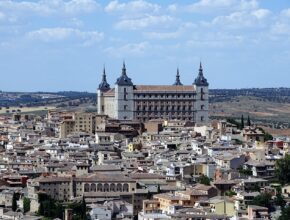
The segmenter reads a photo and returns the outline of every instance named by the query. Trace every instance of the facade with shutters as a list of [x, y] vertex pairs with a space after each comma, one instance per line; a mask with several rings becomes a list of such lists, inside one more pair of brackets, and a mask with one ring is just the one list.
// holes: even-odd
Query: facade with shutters
[[105, 70], [104, 70], [101, 83], [99, 85], [97, 92], [97, 99], [98, 113], [108, 115], [109, 117], [121, 120], [138, 120], [145, 122], [155, 119], [174, 120], [182, 120], [195, 122], [197, 124], [207, 124], [209, 121], [208, 110], [209, 106], [208, 95], [208, 89], [209, 85], [206, 78], [204, 77], [202, 65], [200, 64], [199, 72], [192, 85], [183, 85], [180, 80], [179, 70], [177, 70], [176, 79], [175, 83], [172, 85], [134, 85], [131, 79], [127, 76], [125, 64], [124, 62], [121, 75], [117, 80], [113, 89], [107, 82]]

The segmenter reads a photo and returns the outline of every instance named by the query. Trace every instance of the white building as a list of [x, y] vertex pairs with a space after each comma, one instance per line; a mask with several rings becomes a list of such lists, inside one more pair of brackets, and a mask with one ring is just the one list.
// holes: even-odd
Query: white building
[[127, 76], [125, 63], [123, 63], [122, 73], [116, 82], [114, 88], [110, 88], [110, 85], [107, 83], [105, 70], [104, 69], [102, 80], [98, 88], [97, 94], [98, 110], [98, 114], [105, 114], [112, 118], [127, 120], [136, 119], [145, 122], [152, 119], [172, 119], [192, 121], [197, 123], [197, 125], [203, 125], [208, 123], [208, 111], [209, 107], [208, 100], [208, 88], [209, 84], [203, 74], [203, 69], [201, 63], [200, 66], [198, 75], [192, 85], [183, 85], [180, 80], [179, 70], [177, 70], [176, 80], [173, 85], [134, 85], [131, 79]]

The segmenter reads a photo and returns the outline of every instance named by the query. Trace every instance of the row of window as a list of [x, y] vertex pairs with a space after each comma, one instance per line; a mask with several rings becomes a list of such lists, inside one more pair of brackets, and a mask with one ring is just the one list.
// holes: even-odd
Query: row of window
[[[99, 183], [97, 184], [90, 184], [86, 183], [84, 186], [84, 191], [87, 192], [121, 192], [128, 192], [129, 190], [129, 184], [126, 183], [122, 185], [123, 184], [118, 183], [118, 184], [111, 183], [111, 184], [106, 183], [104, 184]], [[132, 190], [134, 190], [133, 188]]]
[[166, 107], [160, 106], [161, 107], [155, 106], [143, 106], [142, 108], [139, 106], [137, 106], [136, 110], [139, 111], [166, 111], [173, 110], [173, 111], [175, 110], [180, 111], [180, 110], [184, 111], [188, 110], [186, 111], [190, 111], [194, 108], [191, 106], [164, 106]]
[[140, 98], [174, 98], [172, 99], [177, 98], [191, 98], [195, 97], [195, 94], [135, 94], [135, 97]]
[[[137, 117], [137, 120], [144, 121], [146, 121], [156, 119], [165, 118], [161, 116], [161, 117], [156, 116], [154, 117]], [[168, 115], [168, 119], [177, 120], [185, 120], [183, 121], [187, 120], [191, 121], [194, 119], [191, 117], [177, 117], [171, 116], [169, 117]]]
[[192, 105], [193, 103], [193, 101], [179, 101], [181, 100], [175, 101], [163, 101], [157, 100], [159, 101], [136, 101], [136, 105], [159, 105], [157, 106], [162, 105]]
[[[139, 106], [137, 106], [136, 110], [139, 111], [170, 111], [174, 111], [174, 110], [178, 111], [182, 110], [180, 111], [190, 111], [194, 108], [191, 106], [181, 106], [177, 105], [179, 106], [163, 106], [165, 107], [161, 106], [143, 106], [142, 108]], [[200, 108], [201, 110], [205, 110], [205, 105], [201, 105]], [[124, 107], [124, 110], [128, 109], [127, 108], [126, 104]]]

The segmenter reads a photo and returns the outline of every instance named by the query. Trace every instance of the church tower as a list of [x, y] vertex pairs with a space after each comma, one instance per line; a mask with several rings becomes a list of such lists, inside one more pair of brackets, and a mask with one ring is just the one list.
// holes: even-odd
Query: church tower
[[134, 88], [131, 78], [127, 77], [125, 62], [123, 62], [123, 66], [121, 75], [117, 80], [115, 84], [115, 107], [116, 105], [115, 114], [116, 118], [122, 120], [132, 120], [134, 116], [134, 109], [133, 90], [133, 86]]
[[209, 89], [208, 91], [209, 84], [206, 78], [204, 77], [203, 70], [201, 62], [200, 63], [199, 71], [198, 75], [193, 84], [194, 87], [196, 92], [196, 101], [194, 104], [194, 121], [195, 121], [197, 125], [203, 125], [208, 123], [209, 121], [208, 111], [209, 109]]
[[97, 94], [97, 106], [98, 114], [104, 114], [105, 112], [104, 94], [104, 92], [110, 90], [110, 86], [107, 81], [106, 76], [105, 66], [103, 70], [102, 80], [98, 87]]

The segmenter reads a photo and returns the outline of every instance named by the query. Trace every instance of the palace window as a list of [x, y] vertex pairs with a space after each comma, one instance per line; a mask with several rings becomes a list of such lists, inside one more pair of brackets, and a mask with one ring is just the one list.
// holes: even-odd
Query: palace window
[[127, 100], [127, 91], [125, 87], [124, 90], [124, 100]]

